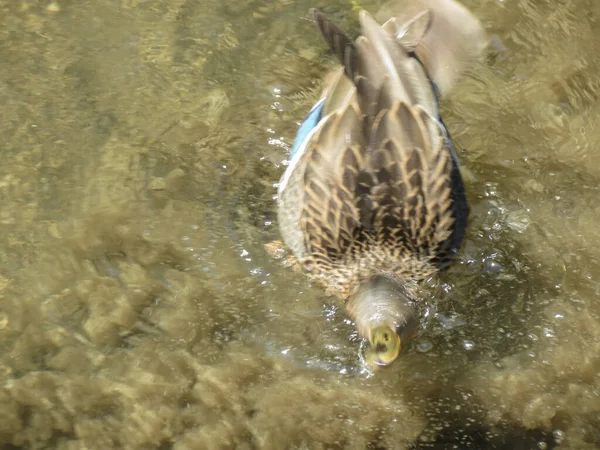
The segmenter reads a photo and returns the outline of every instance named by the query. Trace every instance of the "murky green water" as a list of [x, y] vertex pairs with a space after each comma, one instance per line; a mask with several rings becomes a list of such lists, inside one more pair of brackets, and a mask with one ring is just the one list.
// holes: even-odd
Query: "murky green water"
[[[494, 37], [488, 57], [442, 106], [465, 170], [473, 220], [460, 264], [424, 291], [428, 315], [423, 332], [397, 365], [371, 378], [359, 372], [357, 337], [342, 308], [299, 275], [268, 256], [262, 245], [278, 237], [273, 195], [298, 124], [318, 96], [320, 77], [333, 63], [307, 17], [308, 8], [324, 2], [277, 0], [0, 1], [0, 422], [1, 448], [134, 449], [428, 448], [591, 449], [600, 447], [600, 154], [600, 26], [597, 0], [465, 0]], [[334, 0], [325, 9], [347, 27], [356, 25], [350, 1]], [[374, 12], [380, 2], [361, 3]]]

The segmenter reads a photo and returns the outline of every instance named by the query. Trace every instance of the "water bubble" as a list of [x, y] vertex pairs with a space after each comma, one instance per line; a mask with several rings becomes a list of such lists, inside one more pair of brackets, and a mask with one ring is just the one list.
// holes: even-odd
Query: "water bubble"
[[544, 336], [545, 336], [550, 338], [555, 336], [554, 331], [552, 329], [548, 328], [544, 328]]
[[557, 442], [558, 443], [560, 443], [564, 438], [564, 432], [558, 429], [553, 431], [553, 436]]
[[530, 222], [527, 213], [523, 211], [515, 211], [510, 213], [509, 213], [506, 219], [506, 223], [508, 227], [520, 233], [524, 232], [529, 226]]
[[447, 316], [442, 314], [436, 314], [436, 317], [443, 327], [447, 329], [451, 329], [459, 327], [465, 325], [466, 321], [461, 318], [460, 316], [456, 315]]
[[537, 445], [540, 450], [546, 450], [548, 447], [547, 443], [543, 441], [539, 441]]
[[418, 343], [416, 347], [418, 352], [425, 353], [429, 352], [433, 347], [433, 346], [430, 342], [424, 341], [419, 343]]
[[465, 350], [469, 351], [473, 350], [475, 346], [474, 342], [467, 340], [463, 342], [463, 347], [464, 345]]
[[497, 185], [494, 183], [487, 183], [484, 189], [484, 193], [486, 197], [495, 197], [497, 193]]
[[485, 259], [483, 270], [484, 273], [495, 273], [502, 272], [505, 268], [500, 264], [495, 261], [491, 257]]

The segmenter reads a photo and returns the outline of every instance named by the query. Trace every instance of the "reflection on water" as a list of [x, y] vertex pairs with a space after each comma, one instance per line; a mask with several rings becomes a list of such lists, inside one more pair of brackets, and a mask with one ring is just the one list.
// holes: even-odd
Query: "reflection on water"
[[[265, 253], [263, 245], [278, 237], [273, 196], [296, 128], [318, 95], [320, 77], [332, 62], [306, 16], [311, 1], [88, 1], [0, 1], [0, 141], [0, 227], [3, 235], [0, 263], [0, 443], [4, 446], [35, 448], [597, 448], [600, 443], [600, 363], [599, 253], [599, 64], [598, 3], [586, 0], [465, 1], [494, 36], [487, 60], [444, 102], [443, 111], [465, 169], [473, 219], [460, 264], [424, 290], [425, 327], [397, 366], [370, 378], [358, 372], [358, 340], [338, 305], [299, 275]], [[325, 9], [347, 29], [356, 25], [351, 2], [336, 0]], [[374, 12], [378, 2], [361, 3]]]

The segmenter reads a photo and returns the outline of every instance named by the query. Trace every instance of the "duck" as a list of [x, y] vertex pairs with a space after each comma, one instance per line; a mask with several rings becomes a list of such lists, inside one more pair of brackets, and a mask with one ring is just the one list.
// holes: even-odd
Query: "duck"
[[354, 40], [319, 9], [311, 9], [310, 14], [317, 29], [340, 64], [325, 77], [322, 94], [299, 127], [277, 194], [277, 219], [283, 244], [306, 275], [342, 302], [360, 337], [367, 343], [366, 362], [370, 367], [387, 367], [397, 360], [405, 343], [418, 334], [419, 283], [449, 269], [459, 254], [467, 229], [469, 208], [457, 155], [448, 130], [441, 118], [439, 102], [478, 59], [487, 45], [486, 34], [480, 22], [466, 7], [454, 0], [406, 0], [392, 2], [382, 8], [379, 15], [387, 18], [383, 25], [364, 9], [359, 12], [360, 36]]

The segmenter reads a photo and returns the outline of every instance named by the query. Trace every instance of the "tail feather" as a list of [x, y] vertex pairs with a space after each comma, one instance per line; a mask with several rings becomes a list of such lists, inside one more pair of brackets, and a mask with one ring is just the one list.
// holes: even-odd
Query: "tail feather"
[[341, 28], [327, 18], [328, 17], [315, 7], [310, 12], [318, 29], [342, 65], [348, 78], [354, 82], [357, 74], [357, 51], [353, 41]]

